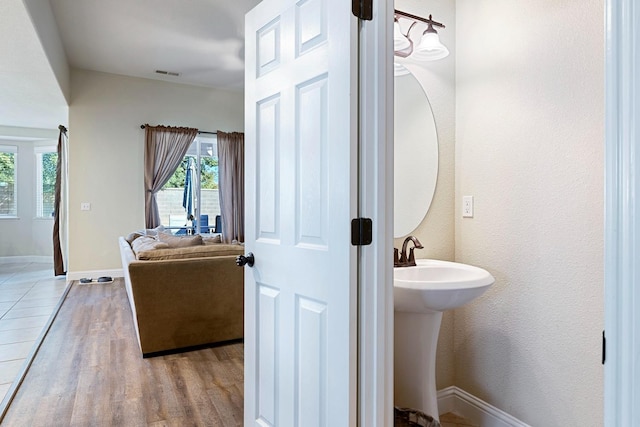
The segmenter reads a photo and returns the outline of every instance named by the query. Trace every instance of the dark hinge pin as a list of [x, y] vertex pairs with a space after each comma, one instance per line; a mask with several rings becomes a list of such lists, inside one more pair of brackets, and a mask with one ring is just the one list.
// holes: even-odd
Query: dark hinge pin
[[352, 0], [352, 13], [357, 17], [362, 20], [372, 20], [373, 16], [373, 3], [372, 5], [373, 0]]
[[351, 223], [351, 241], [352, 245], [357, 246], [370, 245], [372, 242], [372, 220], [368, 218], [354, 218]]

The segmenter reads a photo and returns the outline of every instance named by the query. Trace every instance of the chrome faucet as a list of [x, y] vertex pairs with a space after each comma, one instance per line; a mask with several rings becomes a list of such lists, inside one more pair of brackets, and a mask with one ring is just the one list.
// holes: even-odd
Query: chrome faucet
[[[416, 237], [412, 236], [408, 236], [404, 241], [402, 246], [402, 250], [400, 254], [397, 248], [394, 248], [394, 267], [401, 267], [416, 266], [414, 251], [414, 249], [422, 249], [423, 247], [420, 242]], [[408, 258], [407, 255], [407, 246], [410, 241], [414, 243], [414, 248], [410, 248]]]

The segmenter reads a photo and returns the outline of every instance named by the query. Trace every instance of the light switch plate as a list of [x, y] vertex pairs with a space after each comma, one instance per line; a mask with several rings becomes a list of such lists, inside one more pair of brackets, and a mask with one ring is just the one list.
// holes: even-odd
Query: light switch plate
[[81, 210], [84, 211], [90, 211], [91, 209], [91, 203], [87, 202], [82, 202], [81, 205]]
[[463, 196], [462, 207], [462, 216], [468, 218], [472, 218], [473, 216], [473, 196]]

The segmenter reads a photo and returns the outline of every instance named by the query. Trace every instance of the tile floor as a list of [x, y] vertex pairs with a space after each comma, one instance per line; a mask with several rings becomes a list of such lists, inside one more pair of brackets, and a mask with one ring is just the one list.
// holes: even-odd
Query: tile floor
[[67, 283], [64, 276], [55, 279], [53, 272], [53, 265], [48, 263], [2, 263], [0, 267], [0, 402], [4, 399], [5, 395], [21, 369], [35, 342], [64, 292]]

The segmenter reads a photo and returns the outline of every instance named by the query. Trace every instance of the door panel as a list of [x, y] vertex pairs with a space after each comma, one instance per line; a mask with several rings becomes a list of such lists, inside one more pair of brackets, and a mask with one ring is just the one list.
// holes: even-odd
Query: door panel
[[276, 198], [280, 185], [279, 160], [280, 156], [278, 140], [280, 122], [280, 96], [275, 96], [259, 102], [257, 109], [257, 126], [258, 136], [256, 140], [257, 170], [256, 192], [259, 196], [256, 201], [256, 210], [258, 217], [256, 237], [260, 239], [266, 239], [279, 240], [279, 204]]
[[296, 158], [296, 216], [297, 220], [296, 235], [296, 244], [304, 244], [315, 245], [317, 249], [326, 249], [327, 243], [326, 231], [328, 220], [328, 214], [327, 203], [329, 199], [327, 194], [328, 186], [326, 125], [327, 121], [327, 92], [328, 76], [324, 74], [296, 87], [296, 119], [298, 127]]
[[299, 296], [296, 299], [297, 312], [296, 321], [297, 328], [296, 335], [295, 385], [296, 407], [295, 421], [297, 426], [321, 426], [326, 425], [327, 394], [327, 375], [325, 362], [328, 358], [327, 351], [327, 305]]
[[257, 420], [272, 426], [278, 425], [276, 421], [277, 405], [276, 398], [278, 390], [278, 367], [279, 349], [276, 330], [278, 326], [278, 291], [261, 283], [257, 283], [258, 299], [259, 301], [255, 327], [257, 331], [258, 374], [254, 381], [260, 386], [257, 390]]

